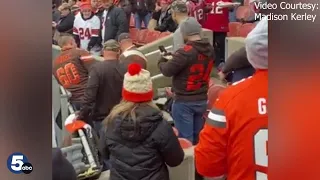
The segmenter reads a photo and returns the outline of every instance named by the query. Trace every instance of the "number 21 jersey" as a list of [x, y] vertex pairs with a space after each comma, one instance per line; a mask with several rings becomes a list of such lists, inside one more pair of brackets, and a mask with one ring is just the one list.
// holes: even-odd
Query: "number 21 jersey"
[[233, 2], [230, 0], [205, 0], [207, 4], [211, 4], [212, 8], [211, 13], [210, 11], [207, 15], [207, 19], [203, 25], [203, 29], [204, 28], [211, 30], [215, 32], [228, 32], [229, 30], [229, 9], [227, 8], [218, 7], [220, 6], [218, 5], [224, 2]]
[[86, 50], [90, 41], [91, 37], [98, 37], [101, 23], [100, 25], [100, 19], [95, 15], [93, 15], [90, 19], [84, 20], [81, 14], [82, 13], [78, 13], [75, 18], [74, 23], [73, 33], [74, 35], [78, 35], [80, 40], [80, 48]]

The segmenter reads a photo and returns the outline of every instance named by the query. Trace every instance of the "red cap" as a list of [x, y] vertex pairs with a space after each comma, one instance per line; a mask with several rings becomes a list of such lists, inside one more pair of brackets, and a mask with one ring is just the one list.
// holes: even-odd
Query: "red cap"
[[80, 8], [81, 10], [88, 9], [92, 10], [92, 7], [90, 2], [83, 2], [82, 4], [81, 2]]

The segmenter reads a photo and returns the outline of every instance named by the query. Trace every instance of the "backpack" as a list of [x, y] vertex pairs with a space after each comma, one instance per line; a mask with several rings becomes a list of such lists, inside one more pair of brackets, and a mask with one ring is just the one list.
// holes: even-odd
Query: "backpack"
[[146, 0], [137, 0], [136, 6], [137, 12], [139, 16], [145, 16], [149, 13], [148, 12]]

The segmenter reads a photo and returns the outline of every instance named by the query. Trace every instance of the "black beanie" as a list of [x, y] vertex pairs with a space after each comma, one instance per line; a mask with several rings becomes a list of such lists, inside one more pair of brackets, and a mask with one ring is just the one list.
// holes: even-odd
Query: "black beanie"
[[63, 156], [62, 151], [58, 148], [52, 148], [52, 180], [77, 180], [77, 176], [74, 168], [72, 164], [67, 160], [65, 156]]

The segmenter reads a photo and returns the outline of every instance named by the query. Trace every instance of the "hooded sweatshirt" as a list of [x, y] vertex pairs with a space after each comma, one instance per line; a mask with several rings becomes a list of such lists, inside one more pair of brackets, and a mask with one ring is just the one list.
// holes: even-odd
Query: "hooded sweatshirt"
[[121, 114], [112, 120], [105, 132], [105, 134], [101, 134], [101, 138], [102, 140], [100, 150], [105, 159], [109, 156], [111, 165], [110, 179], [115, 180], [121, 180], [125, 179], [136, 180], [169, 180], [169, 173], [166, 165], [173, 167], [180, 165], [184, 158], [184, 153], [176, 137], [170, 124], [164, 120], [161, 111], [146, 105], [141, 105], [135, 109], [136, 118], [135, 122], [131, 117], [123, 117]]
[[163, 58], [160, 59], [158, 65], [160, 70], [163, 75], [168, 77], [172, 77], [172, 87], [175, 94], [175, 100], [182, 101], [194, 101], [207, 100], [208, 84], [211, 72], [214, 62], [214, 49], [210, 44], [208, 40], [202, 39], [204, 40], [192, 41], [188, 41], [184, 47], [179, 49], [172, 55], [172, 59], [170, 60]]

